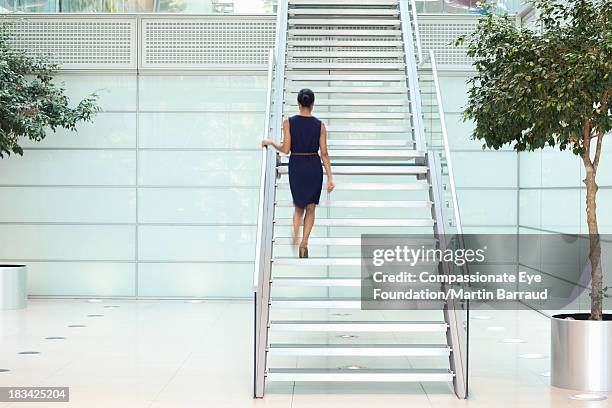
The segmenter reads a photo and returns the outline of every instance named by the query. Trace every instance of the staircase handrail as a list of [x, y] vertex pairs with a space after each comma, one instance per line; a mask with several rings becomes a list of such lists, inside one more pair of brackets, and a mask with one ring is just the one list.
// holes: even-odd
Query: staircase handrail
[[[257, 222], [256, 241], [253, 286], [257, 291], [260, 275], [260, 267], [262, 251], [263, 233], [265, 198], [265, 193], [266, 179], [270, 176], [267, 174], [269, 155], [267, 146], [261, 148], [261, 167]], [[266, 105], [264, 127], [264, 138], [270, 138], [270, 130], [273, 77], [275, 61], [274, 48], [269, 49], [267, 77], [267, 88]]]
[[434, 50], [430, 50], [429, 53], [436, 98], [440, 123], [443, 142], [443, 147], [445, 152], [447, 169], [448, 169], [449, 185], [452, 200], [455, 224], [459, 237], [463, 234], [460, 212], [458, 202], [452, 157], [445, 118], [445, 113], [441, 95], [440, 84]]
[[412, 18], [411, 14], [408, 9], [407, 0], [400, 0], [400, 15], [405, 52], [405, 56], [406, 74], [408, 79], [408, 83], [410, 106], [415, 146], [417, 151], [425, 151], [425, 139], [420, 89], [418, 79], [417, 62], [414, 48], [415, 46], [411, 22]]
[[416, 0], [411, 0], [412, 17], [413, 21], [415, 41], [417, 50], [418, 62], [419, 64], [423, 63], [422, 43], [421, 42], [420, 29], [418, 23], [418, 15], [416, 5]]
[[[273, 149], [264, 149], [265, 158], [263, 163], [265, 170], [263, 199], [259, 202], [263, 207], [260, 221], [262, 228], [259, 245], [259, 264], [255, 265], [257, 277], [254, 300], [254, 330], [255, 334], [254, 349], [254, 398], [263, 398], [265, 387], [266, 364], [268, 340], [268, 329], [270, 306], [270, 289], [272, 254], [274, 203], [275, 203], [277, 154]], [[288, 21], [288, 0], [279, 0], [278, 5], [276, 29], [276, 43], [274, 51], [274, 63], [276, 68], [274, 72], [274, 79], [269, 85], [270, 102], [268, 108], [273, 105], [273, 114], [266, 132], [271, 128], [270, 138], [277, 142], [281, 141], [283, 119], [286, 48]]]

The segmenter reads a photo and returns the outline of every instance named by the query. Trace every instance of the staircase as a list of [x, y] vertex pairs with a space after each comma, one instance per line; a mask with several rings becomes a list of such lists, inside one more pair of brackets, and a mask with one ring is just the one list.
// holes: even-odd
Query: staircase
[[[282, 119], [297, 112], [296, 97], [300, 88], [309, 87], [316, 93], [314, 115], [326, 123], [336, 190], [331, 194], [323, 193], [309, 247], [310, 259], [299, 259], [291, 245], [292, 205], [288, 182], [288, 158], [264, 148], [257, 242], [255, 283], [255, 366], [254, 397], [263, 398], [266, 384], [277, 382], [340, 382], [449, 383], [459, 399], [467, 397], [467, 349], [464, 314], [449, 305], [434, 311], [395, 311], [361, 310], [360, 294], [361, 234], [415, 234], [414, 245], [445, 247], [448, 223], [439, 156], [426, 150], [417, 68], [419, 55], [418, 32], [410, 2], [405, 0], [279, 0], [276, 51], [271, 57], [266, 128], [276, 140], [280, 140]], [[439, 273], [445, 273], [444, 266], [438, 265]]]

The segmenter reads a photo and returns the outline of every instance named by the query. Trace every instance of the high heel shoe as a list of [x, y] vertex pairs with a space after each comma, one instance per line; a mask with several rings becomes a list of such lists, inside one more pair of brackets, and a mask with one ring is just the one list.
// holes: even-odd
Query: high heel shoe
[[306, 246], [300, 246], [299, 249], [299, 258], [308, 258], [308, 247]]

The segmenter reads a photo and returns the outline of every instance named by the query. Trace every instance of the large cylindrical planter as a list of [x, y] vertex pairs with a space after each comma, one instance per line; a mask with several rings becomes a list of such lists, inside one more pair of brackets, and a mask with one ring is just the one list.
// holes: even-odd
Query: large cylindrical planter
[[596, 321], [586, 320], [589, 314], [569, 314], [567, 315], [555, 315], [551, 320], [551, 385], [562, 388], [576, 390], [596, 392], [612, 392], [612, 315], [606, 315], [604, 321]]
[[24, 265], [4, 265], [0, 264], [0, 310], [7, 310], [22, 309], [26, 307], [27, 303], [27, 267]]

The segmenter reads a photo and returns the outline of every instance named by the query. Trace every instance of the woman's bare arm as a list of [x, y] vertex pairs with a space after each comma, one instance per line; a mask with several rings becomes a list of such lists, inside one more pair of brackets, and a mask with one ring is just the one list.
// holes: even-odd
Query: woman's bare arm
[[280, 152], [285, 154], [289, 154], [291, 147], [291, 138], [289, 120], [285, 119], [283, 123], [283, 140], [280, 145], [269, 139], [262, 139], [262, 147], [270, 145]]
[[334, 190], [335, 186], [333, 179], [333, 176], [331, 168], [329, 155], [327, 143], [327, 132], [325, 124], [321, 122], [320, 147], [321, 157], [325, 170], [327, 177], [327, 190], [329, 194]]

